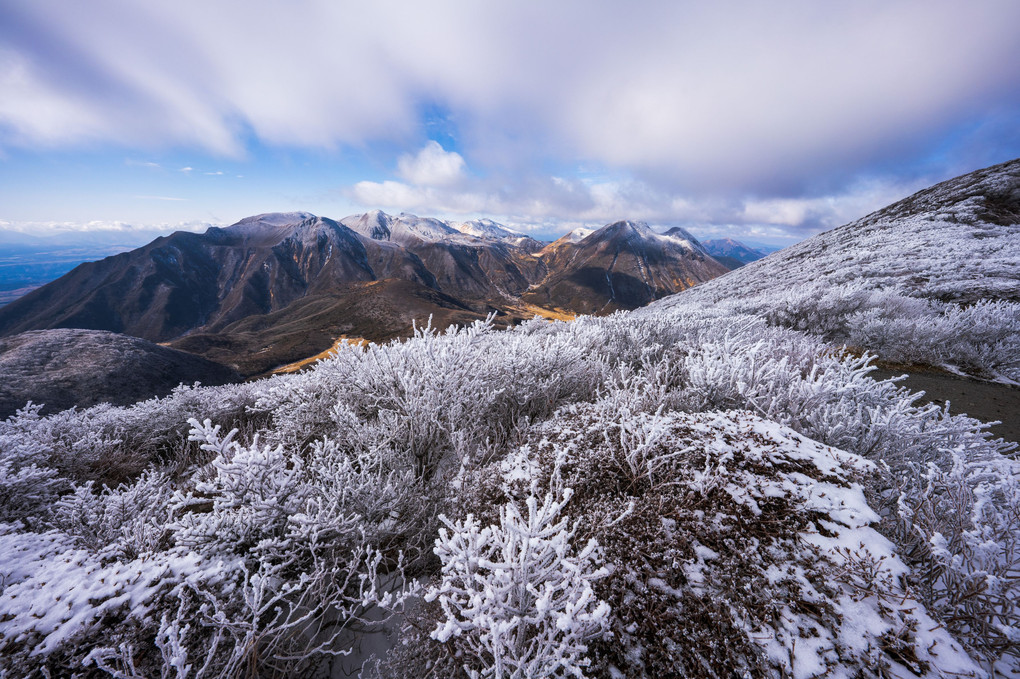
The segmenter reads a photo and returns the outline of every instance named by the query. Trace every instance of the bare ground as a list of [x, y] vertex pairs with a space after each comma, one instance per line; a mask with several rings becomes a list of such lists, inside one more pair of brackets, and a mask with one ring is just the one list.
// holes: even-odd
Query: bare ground
[[948, 401], [952, 414], [965, 414], [985, 422], [998, 421], [1002, 422], [989, 428], [994, 436], [1020, 444], [1020, 388], [999, 384], [969, 379], [934, 370], [916, 371], [879, 369], [870, 374], [875, 379], [883, 379], [906, 374], [907, 378], [899, 383], [913, 391], [922, 391], [926, 393], [917, 403], [934, 403], [941, 405]]

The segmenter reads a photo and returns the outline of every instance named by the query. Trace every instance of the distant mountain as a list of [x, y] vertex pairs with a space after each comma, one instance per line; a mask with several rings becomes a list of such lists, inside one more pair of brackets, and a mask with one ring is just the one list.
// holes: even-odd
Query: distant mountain
[[575, 240], [580, 234], [573, 232], [549, 245], [539, 253], [550, 273], [522, 297], [533, 304], [590, 314], [637, 308], [654, 300], [683, 290], [726, 273], [729, 269], [713, 258], [694, 237], [677, 227], [664, 234], [657, 234], [644, 224], [621, 220]]
[[218, 385], [241, 380], [237, 372], [209, 360], [133, 337], [104, 331], [72, 329], [55, 329], [28, 332], [0, 339], [0, 372], [4, 377], [0, 382], [0, 419], [6, 419], [29, 401], [45, 404], [44, 412], [53, 412], [74, 406], [85, 407], [103, 402], [125, 405], [156, 396], [164, 396], [181, 383], [191, 384], [198, 381], [205, 385]]
[[702, 243], [706, 251], [730, 269], [739, 268], [745, 264], [764, 258], [768, 253], [760, 249], [752, 248], [736, 240], [729, 238], [707, 240]]
[[332, 292], [339, 286], [386, 277], [406, 278], [435, 288], [435, 278], [418, 259], [403, 249], [362, 238], [337, 222], [302, 213], [254, 216], [225, 229], [211, 228], [204, 235], [181, 232], [157, 239], [142, 248], [77, 267], [67, 275], [0, 309], [0, 334], [11, 334], [31, 329], [71, 327], [111, 330], [158, 342], [168, 341], [200, 327], [214, 331], [247, 316], [274, 312], [305, 296]]
[[1017, 254], [1020, 250], [1020, 158], [942, 182], [853, 222], [815, 236], [750, 264], [684, 295], [684, 299], [702, 299], [707, 302], [738, 299], [748, 300], [778, 291], [840, 285], [899, 291], [912, 297], [967, 304], [983, 300], [1020, 301], [1020, 270], [1017, 265]]
[[423, 218], [404, 213], [398, 216], [391, 216], [379, 210], [344, 218], [339, 223], [365, 236], [375, 240], [395, 242], [405, 246], [449, 240], [450, 238], [459, 236], [461, 232], [441, 220], [430, 218]]
[[563, 236], [560, 240], [565, 242], [574, 243], [579, 242], [599, 229], [584, 227], [577, 227]]
[[469, 300], [510, 302], [528, 288], [535, 276], [539, 264], [531, 254], [533, 248], [522, 249], [510, 239], [493, 237], [498, 231], [489, 224], [485, 238], [460, 231], [444, 221], [405, 214], [393, 217], [378, 210], [365, 214], [345, 218], [339, 223], [374, 241], [399, 244], [422, 261], [424, 265], [436, 278], [437, 288], [448, 294]]
[[410, 335], [413, 320], [424, 324], [432, 315], [435, 327], [467, 323], [497, 312], [499, 323], [513, 323], [543, 312], [600, 313], [635, 307], [726, 272], [686, 231], [655, 234], [646, 225], [621, 222], [596, 231], [578, 230], [547, 246], [489, 220], [456, 223], [406, 214], [392, 216], [377, 210], [337, 221], [303, 212], [259, 214], [225, 228], [211, 228], [204, 234], [181, 232], [157, 239], [142, 248], [78, 266], [68, 274], [0, 308], [0, 336], [40, 329], [71, 327], [112, 331], [161, 342], [229, 364], [249, 376], [322, 352], [342, 336], [381, 340]]
[[451, 222], [450, 225], [459, 232], [485, 240], [494, 240], [507, 242], [532, 253], [543, 248], [543, 243], [528, 236], [507, 228], [489, 219], [482, 219], [465, 222]]

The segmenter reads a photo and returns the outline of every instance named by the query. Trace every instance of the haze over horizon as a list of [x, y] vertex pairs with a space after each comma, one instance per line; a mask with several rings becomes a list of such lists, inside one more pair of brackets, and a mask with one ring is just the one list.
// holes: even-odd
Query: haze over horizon
[[32, 234], [197, 231], [263, 212], [302, 210], [336, 218], [373, 209], [458, 219], [488, 217], [540, 238], [553, 238], [576, 226], [630, 219], [691, 229], [700, 238], [726, 236], [782, 246], [847, 222], [943, 179], [1020, 156], [1020, 4], [1013, 2], [862, 2], [839, 6], [802, 1], [781, 4], [648, 2], [636, 8], [608, 2], [429, 3], [240, 2], [145, 5], [118, 0], [89, 3], [13, 0], [0, 6], [0, 229]]

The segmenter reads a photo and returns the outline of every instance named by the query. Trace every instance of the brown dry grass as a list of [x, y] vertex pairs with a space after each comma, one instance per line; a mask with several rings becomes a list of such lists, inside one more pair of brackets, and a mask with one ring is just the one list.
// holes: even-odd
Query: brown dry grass
[[544, 319], [550, 320], [571, 321], [575, 320], [578, 314], [573, 312], [555, 308], [544, 307], [529, 303], [523, 302], [518, 306], [510, 310], [526, 316], [532, 316], [536, 315]]
[[296, 372], [320, 360], [327, 358], [330, 353], [338, 349], [342, 343], [348, 342], [363, 345], [368, 344], [369, 341], [363, 338], [342, 335], [334, 341], [331, 347], [310, 357], [273, 369], [270, 374], [283, 374]]

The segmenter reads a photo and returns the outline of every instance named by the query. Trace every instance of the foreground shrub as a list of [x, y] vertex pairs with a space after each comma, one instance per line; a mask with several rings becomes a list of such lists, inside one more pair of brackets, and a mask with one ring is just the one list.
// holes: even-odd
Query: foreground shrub
[[[897, 557], [894, 546], [874, 531], [880, 517], [867, 506], [861, 482], [877, 472], [874, 464], [799, 436], [795, 432], [747, 413], [627, 415], [609, 419], [599, 404], [567, 407], [535, 432], [530, 443], [494, 469], [481, 469], [474, 479], [480, 512], [502, 495], [507, 501], [497, 516], [468, 517], [450, 524], [454, 532], [442, 535], [437, 547], [448, 566], [432, 595], [448, 589], [451, 570], [460, 584], [469, 573], [473, 587], [456, 589], [462, 603], [454, 612], [445, 603], [435, 639], [446, 642], [459, 629], [504, 629], [499, 623], [519, 612], [512, 600], [484, 594], [506, 579], [487, 556], [506, 544], [507, 507], [528, 502], [529, 517], [545, 496], [545, 507], [565, 514], [577, 528], [575, 539], [596, 540], [605, 554], [608, 574], [593, 582], [594, 594], [610, 604], [609, 636], [591, 641], [584, 676], [641, 677], [694, 676], [886, 677], [908, 672], [917, 676], [982, 676], [982, 671], [929, 615], [903, 579], [909, 568]], [[561, 486], [574, 488], [570, 503], [552, 501]], [[650, 465], [634, 464], [636, 447]], [[492, 657], [476, 649], [468, 658]], [[537, 570], [545, 562], [530, 560]], [[581, 677], [583, 664], [572, 675]]]
[[[436, 542], [436, 552], [443, 564], [440, 582], [425, 593], [425, 601], [438, 600], [446, 619], [430, 634], [436, 641], [453, 645], [452, 655], [466, 657], [464, 669], [470, 677], [510, 678], [582, 676], [588, 642], [603, 635], [609, 616], [609, 606], [596, 598], [591, 585], [607, 572], [594, 567], [598, 545], [593, 539], [576, 554], [572, 542], [579, 527], [559, 517], [573, 492], [555, 486], [541, 501], [532, 493], [524, 500], [525, 512], [512, 501], [500, 508], [499, 523], [483, 528], [470, 513], [464, 520], [452, 521], [443, 517], [445, 526]], [[552, 494], [561, 491], [561, 500]]]

